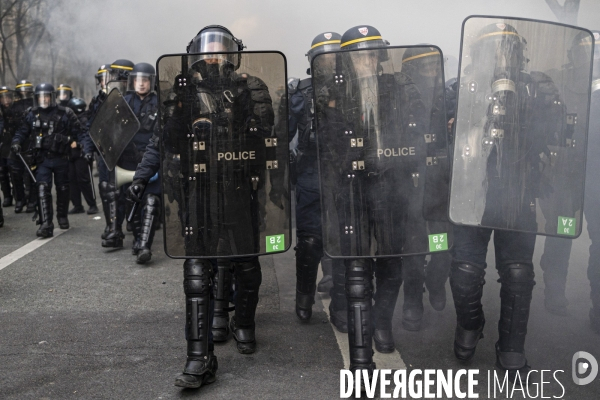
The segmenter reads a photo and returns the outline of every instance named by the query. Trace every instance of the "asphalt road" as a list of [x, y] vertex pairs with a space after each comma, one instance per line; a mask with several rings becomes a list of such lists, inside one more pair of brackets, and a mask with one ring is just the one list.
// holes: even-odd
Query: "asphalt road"
[[[294, 313], [295, 267], [294, 252], [262, 257], [263, 281], [257, 317], [257, 352], [252, 355], [239, 355], [232, 340], [216, 346], [219, 368], [217, 382], [196, 391], [173, 387], [173, 380], [181, 371], [185, 361], [183, 276], [182, 261], [169, 259], [162, 251], [162, 233], [157, 234], [152, 262], [143, 266], [137, 265], [130, 254], [131, 234], [127, 235], [124, 249], [112, 251], [101, 248], [99, 236], [105, 226], [103, 221], [84, 214], [70, 217], [71, 229], [0, 270], [0, 399], [169, 399], [210, 397], [242, 399], [332, 399], [340, 396], [340, 371], [348, 357], [344, 335], [335, 335], [318, 297], [310, 324], [299, 324]], [[584, 226], [584, 235], [574, 243], [568, 283], [569, 317], [555, 317], [543, 308], [543, 279], [538, 266], [526, 348], [529, 362], [535, 370], [565, 370], [557, 375], [569, 399], [600, 399], [600, 378], [586, 386], [576, 386], [571, 378], [571, 358], [576, 351], [586, 351], [600, 359], [600, 337], [589, 328], [589, 286], [586, 276], [588, 239]], [[494, 344], [498, 337], [496, 325], [499, 315], [499, 286], [490, 250], [488, 273], [484, 290], [484, 305], [487, 321], [484, 339], [480, 342], [475, 358], [466, 365], [455, 360], [452, 351], [455, 317], [449, 286], [447, 308], [441, 312], [434, 311], [425, 299], [425, 316], [421, 332], [408, 332], [401, 328], [402, 295], [397, 304], [394, 326], [398, 357], [387, 358], [377, 355], [380, 367], [454, 370], [469, 368], [480, 369], [479, 398], [487, 398], [487, 371], [494, 371]], [[4, 228], [0, 228], [0, 259], [34, 240], [36, 227], [28, 214], [15, 215], [12, 208], [6, 208]], [[554, 380], [545, 387], [544, 396], [559, 396], [562, 388]], [[539, 263], [544, 241], [541, 237], [537, 243], [534, 262]], [[524, 398], [519, 391], [512, 398]]]

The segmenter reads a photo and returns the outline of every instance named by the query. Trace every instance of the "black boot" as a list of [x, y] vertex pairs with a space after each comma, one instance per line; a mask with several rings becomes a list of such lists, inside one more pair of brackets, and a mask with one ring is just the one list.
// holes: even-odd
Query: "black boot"
[[56, 210], [57, 218], [60, 229], [69, 229], [68, 212], [68, 208], [70, 196], [70, 190], [69, 185], [64, 185], [56, 188], [57, 195]]
[[53, 232], [54, 226], [52, 221], [53, 217], [52, 198], [49, 184], [45, 182], [38, 182], [38, 190], [39, 208], [40, 216], [39, 218], [40, 226], [36, 233], [38, 237], [47, 238], [53, 236]]
[[534, 277], [533, 265], [526, 263], [505, 264], [499, 268], [501, 287], [501, 311], [500, 320], [498, 325], [499, 339], [496, 345], [497, 367], [509, 371], [509, 379], [518, 373], [526, 375], [530, 368], [527, 364], [524, 348], [527, 331], [528, 320], [533, 288], [535, 284]]
[[231, 318], [230, 327], [237, 344], [238, 351], [242, 354], [250, 354], [255, 352], [256, 345], [255, 336], [255, 313], [259, 298], [259, 288], [262, 281], [261, 269], [258, 257], [255, 257], [249, 261], [240, 262], [238, 261], [234, 262], [235, 279], [237, 291], [235, 303], [235, 315]]
[[312, 315], [312, 306], [315, 302], [314, 299], [316, 288], [316, 281], [319, 262], [322, 256], [322, 244], [321, 239], [313, 236], [299, 236], [296, 248], [296, 275], [297, 279], [296, 286], [296, 312], [297, 316], [301, 322], [308, 322]]
[[343, 260], [335, 259], [332, 263], [332, 281], [333, 285], [330, 292], [331, 301], [329, 307], [330, 321], [339, 332], [344, 333], [348, 333], [347, 318], [347, 303], [345, 287], [345, 266]]
[[449, 276], [449, 273], [452, 260], [450, 252], [433, 254], [432, 253], [430, 261], [427, 265], [426, 270], [425, 284], [429, 294], [429, 300], [433, 309], [437, 311], [443, 311], [446, 304], [446, 291], [445, 286]]
[[346, 293], [348, 305], [348, 334], [350, 358], [350, 371], [367, 370], [370, 374], [375, 368], [375, 363], [373, 362], [372, 335], [372, 314], [371, 305], [373, 292], [372, 287], [372, 279], [373, 273], [371, 260], [367, 259], [359, 259], [357, 260], [346, 260]]
[[214, 297], [215, 299], [214, 314], [212, 325], [213, 340], [216, 342], [224, 342], [228, 340], [230, 332], [229, 323], [230, 300], [232, 284], [232, 279], [231, 260], [227, 259], [217, 259], [217, 272], [214, 281]]
[[410, 331], [420, 331], [424, 311], [423, 306], [423, 296], [425, 277], [425, 256], [403, 257], [402, 267], [404, 284], [404, 298], [402, 322], [403, 328]]
[[25, 205], [25, 198], [24, 183], [22, 174], [16, 173], [11, 170], [11, 179], [12, 179], [15, 198], [14, 197], [15, 203], [15, 210], [14, 208], [15, 213], [21, 213]]
[[458, 359], [466, 361], [471, 359], [474, 355], [478, 342], [483, 336], [483, 329], [485, 324], [485, 320], [482, 308], [481, 301], [483, 290], [485, 271], [484, 267], [477, 266], [470, 264], [457, 262], [453, 262], [451, 267], [450, 284], [456, 309], [457, 319], [457, 325], [455, 333], [454, 348], [455, 355]]
[[317, 287], [317, 291], [320, 293], [328, 293], [333, 286], [332, 275], [332, 266], [333, 260], [328, 257], [323, 257], [321, 260], [321, 266], [323, 275], [322, 279], [318, 282]]
[[141, 233], [139, 237], [139, 246], [140, 250], [137, 256], [137, 264], [143, 264], [150, 260], [152, 255], [151, 248], [156, 230], [160, 217], [160, 200], [158, 196], [149, 193], [145, 198], [141, 228]]
[[[131, 222], [133, 238], [132, 249], [132, 255], [138, 256], [140, 249], [140, 239], [142, 232], [142, 211], [138, 208], [137, 212], [133, 216], [133, 218]], [[131, 210], [132, 209], [128, 208], [127, 214], [128, 216]]]
[[109, 232], [103, 241], [102, 239], [102, 247], [115, 248], [119, 248], [123, 247], [123, 241], [124, 235], [121, 228], [118, 223], [117, 212], [118, 205], [119, 191], [113, 183], [109, 183], [106, 195], [109, 212], [110, 225]]
[[106, 239], [106, 236], [109, 234], [111, 225], [110, 209], [109, 194], [109, 182], [99, 182], [99, 191], [102, 203], [103, 213], [105, 217], [105, 221], [106, 225], [104, 231], [101, 235], [101, 239]]
[[376, 288], [374, 296], [373, 315], [373, 338], [376, 350], [381, 353], [392, 353], [395, 349], [395, 344], [392, 331], [392, 320], [397, 299], [402, 282], [402, 258], [395, 258], [393, 259], [378, 259], [375, 266]]
[[186, 324], [187, 358], [183, 373], [176, 378], [175, 385], [186, 388], [199, 388], [204, 384], [213, 383], [216, 379], [216, 372], [218, 368], [217, 358], [213, 353], [213, 344], [209, 337], [211, 305], [211, 288], [212, 266], [208, 260], [189, 259], [184, 262], [184, 290], [186, 297]]
[[3, 194], [4, 200], [2, 204], [3, 207], [9, 207], [13, 205], [13, 199], [10, 182], [10, 176], [9, 174], [10, 170], [8, 166], [0, 166], [0, 189]]

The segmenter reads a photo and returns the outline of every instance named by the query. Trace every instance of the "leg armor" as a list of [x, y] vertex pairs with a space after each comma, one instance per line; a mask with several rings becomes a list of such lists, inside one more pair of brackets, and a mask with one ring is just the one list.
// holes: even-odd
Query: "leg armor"
[[214, 349], [212, 341], [210, 328], [211, 306], [211, 292], [212, 264], [207, 260], [189, 259], [184, 262], [184, 280], [183, 285], [186, 298], [186, 325], [185, 329], [187, 344], [187, 360], [183, 373], [176, 378], [175, 385], [188, 388], [198, 388], [203, 384], [215, 382], [218, 365], [216, 357], [213, 353]]
[[213, 340], [216, 342], [223, 342], [228, 340], [230, 331], [229, 326], [229, 311], [231, 311], [229, 305], [231, 296], [232, 280], [231, 260], [227, 259], [217, 259], [217, 272], [215, 276], [214, 293], [215, 300], [214, 311], [214, 316], [212, 326]]
[[483, 330], [485, 323], [484, 314], [482, 308], [481, 301], [483, 290], [485, 272], [484, 268], [473, 264], [453, 262], [451, 267], [450, 284], [456, 309], [457, 319], [457, 325], [455, 333], [454, 348], [455, 355], [458, 359], [465, 360], [470, 360], [474, 355], [478, 341], [483, 337]]
[[332, 280], [333, 286], [330, 291], [331, 301], [329, 307], [330, 317], [330, 321], [340, 333], [348, 333], [347, 318], [347, 302], [345, 288], [345, 266], [343, 260], [336, 259], [332, 261]]
[[348, 334], [350, 354], [350, 370], [365, 369], [371, 372], [375, 369], [375, 365], [373, 361], [371, 314], [371, 305], [373, 292], [372, 285], [372, 281], [373, 273], [371, 260], [366, 259], [346, 260], [346, 293], [348, 305]]
[[545, 239], [544, 252], [540, 261], [540, 266], [544, 272], [543, 276], [545, 285], [544, 293], [545, 297], [544, 302], [546, 310], [553, 314], [567, 316], [568, 312], [567, 308], [568, 304], [566, 297], [566, 285], [570, 254], [571, 255], [572, 241], [568, 239], [548, 237]]
[[297, 278], [296, 289], [296, 313], [301, 322], [308, 322], [312, 315], [312, 306], [314, 303], [314, 299], [316, 288], [316, 281], [319, 263], [323, 253], [322, 242], [320, 238], [312, 236], [302, 236], [298, 238], [298, 243], [296, 247], [296, 274]]
[[533, 288], [535, 284], [534, 277], [533, 265], [526, 263], [503, 264], [499, 269], [501, 286], [501, 317], [498, 325], [499, 339], [496, 344], [497, 366], [505, 370], [521, 370], [529, 368], [524, 353], [524, 348]]
[[446, 302], [446, 291], [445, 286], [449, 276], [449, 273], [452, 260], [451, 254], [448, 252], [446, 253], [431, 254], [431, 261], [427, 264], [426, 271], [425, 285], [429, 293], [429, 300], [433, 309], [437, 311], [441, 311], [445, 308]]
[[261, 269], [258, 257], [254, 257], [248, 261], [241, 261], [234, 262], [235, 279], [237, 292], [235, 302], [235, 314], [231, 320], [230, 327], [237, 344], [238, 351], [243, 354], [249, 354], [254, 353], [256, 347], [255, 334], [255, 313], [259, 298], [259, 288], [262, 281], [262, 276]]
[[68, 213], [69, 198], [70, 196], [69, 185], [63, 185], [56, 188], [57, 195], [56, 210], [57, 219], [59, 224], [60, 229], [69, 229], [69, 223], [67, 215]]
[[9, 170], [10, 172], [9, 166], [0, 166], [0, 189], [3, 194], [4, 200], [2, 204], [3, 207], [8, 207], [12, 206], [13, 198], [11, 190]]
[[420, 331], [423, 314], [423, 294], [425, 278], [425, 256], [404, 257], [402, 264], [404, 284], [404, 299], [402, 323], [404, 329], [411, 331]]
[[15, 213], [21, 213], [25, 204], [25, 194], [23, 177], [23, 173], [27, 173], [25, 171], [21, 171], [17, 172], [11, 170], [11, 179], [12, 179], [15, 198]]
[[328, 293], [331, 289], [333, 285], [332, 278], [332, 266], [333, 260], [328, 257], [321, 257], [321, 265], [323, 276], [317, 285], [317, 291], [320, 293]]
[[[137, 212], [133, 216], [133, 218], [131, 222], [133, 238], [132, 249], [132, 255], [138, 255], [140, 251], [140, 239], [142, 232], [142, 213], [143, 211], [138, 208]], [[127, 214], [132, 210], [128, 207]]]
[[38, 182], [38, 195], [40, 218], [41, 225], [37, 232], [37, 237], [47, 238], [53, 236], [53, 232], [54, 226], [52, 221], [53, 217], [52, 198], [50, 185], [46, 182]]
[[4, 220], [2, 206], [0, 202], [0, 227], [3, 227], [4, 223]]
[[373, 339], [375, 343], [375, 348], [382, 353], [390, 353], [394, 351], [395, 347], [392, 331], [392, 320], [396, 303], [401, 285], [403, 281], [402, 276], [402, 258], [391, 258], [389, 259], [378, 259], [375, 266], [376, 288], [374, 296], [373, 315]]
[[141, 227], [141, 232], [139, 236], [139, 246], [140, 250], [137, 256], [137, 263], [142, 264], [150, 260], [152, 255], [151, 248], [156, 230], [160, 217], [160, 201], [159, 197], [153, 194], [149, 194], [145, 196], [145, 204], [143, 210], [142, 209], [143, 215]]
[[120, 193], [119, 189], [115, 187], [114, 183], [108, 183], [106, 196], [108, 207], [108, 213], [110, 226], [109, 227], [109, 231], [102, 243], [102, 247], [117, 248], [123, 247], [123, 241], [124, 235], [121, 228], [117, 220], [117, 215], [118, 201]]
[[105, 217], [105, 221], [106, 225], [104, 231], [100, 237], [104, 240], [110, 231], [110, 208], [108, 196], [109, 186], [108, 182], [103, 181], [99, 183], [99, 191], [102, 203], [103, 212]]

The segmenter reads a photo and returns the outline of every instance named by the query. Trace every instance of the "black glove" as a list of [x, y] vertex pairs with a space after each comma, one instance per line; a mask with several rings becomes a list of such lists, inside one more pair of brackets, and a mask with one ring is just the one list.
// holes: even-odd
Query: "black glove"
[[147, 183], [144, 180], [138, 179], [134, 180], [127, 190], [126, 196], [128, 200], [133, 201], [138, 203], [141, 202], [145, 187]]
[[92, 164], [94, 159], [93, 154], [94, 153], [86, 153], [84, 156], [85, 160], [90, 164]]
[[21, 150], [21, 145], [18, 143], [13, 143], [11, 146], [11, 150], [16, 154], [20, 154]]

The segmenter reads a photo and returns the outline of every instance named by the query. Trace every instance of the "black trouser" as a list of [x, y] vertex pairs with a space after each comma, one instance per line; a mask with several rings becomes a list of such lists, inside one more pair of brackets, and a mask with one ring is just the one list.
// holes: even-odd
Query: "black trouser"
[[96, 201], [93, 195], [93, 190], [91, 184], [89, 164], [85, 158], [81, 157], [77, 157], [69, 159], [69, 174], [70, 196], [71, 201], [74, 207], [79, 208], [83, 207], [81, 197], [82, 193], [86, 202], [89, 207], [96, 206]]

